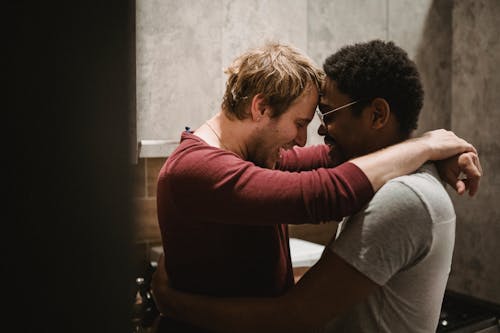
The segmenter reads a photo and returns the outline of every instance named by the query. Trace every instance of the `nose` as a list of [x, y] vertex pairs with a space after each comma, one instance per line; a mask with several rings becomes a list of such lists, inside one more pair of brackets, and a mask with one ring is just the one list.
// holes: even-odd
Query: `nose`
[[305, 145], [307, 141], [307, 127], [304, 126], [304, 127], [299, 130], [295, 139], [295, 144], [301, 147], [305, 146]]
[[326, 136], [326, 135], [328, 132], [326, 128], [321, 123], [320, 126], [319, 126], [317, 131], [318, 135], [322, 136]]

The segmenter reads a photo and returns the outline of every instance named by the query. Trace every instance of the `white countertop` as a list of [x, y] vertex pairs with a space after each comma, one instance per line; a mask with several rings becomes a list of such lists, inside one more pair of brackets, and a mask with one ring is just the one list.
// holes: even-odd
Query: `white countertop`
[[309, 267], [314, 265], [320, 258], [323, 251], [325, 247], [322, 245], [304, 240], [295, 238], [290, 238], [290, 248], [292, 263], [292, 267]]

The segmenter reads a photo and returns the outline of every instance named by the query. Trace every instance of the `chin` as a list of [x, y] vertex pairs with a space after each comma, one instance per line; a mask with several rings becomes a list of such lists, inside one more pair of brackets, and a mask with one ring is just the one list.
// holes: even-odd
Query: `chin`
[[281, 157], [281, 153], [279, 152], [277, 152], [276, 155], [270, 158], [265, 162], [265, 166], [263, 167], [270, 169], [275, 169], [276, 167], [277, 162], [279, 161]]
[[276, 149], [278, 150], [267, 150], [267, 154], [265, 154], [264, 150], [260, 150], [260, 155], [254, 159], [252, 159], [252, 162], [256, 165], [260, 167], [270, 169], [274, 169], [278, 161], [280, 160], [281, 156], [281, 149]]
[[352, 156], [348, 153], [347, 153], [336, 144], [337, 145], [330, 145], [330, 149], [329, 154], [330, 159], [337, 165], [352, 159]]
[[264, 159], [256, 159], [252, 161], [255, 165], [262, 168], [273, 169], [275, 168], [276, 162], [279, 160], [276, 158], [266, 158], [268, 159], [262, 158]]

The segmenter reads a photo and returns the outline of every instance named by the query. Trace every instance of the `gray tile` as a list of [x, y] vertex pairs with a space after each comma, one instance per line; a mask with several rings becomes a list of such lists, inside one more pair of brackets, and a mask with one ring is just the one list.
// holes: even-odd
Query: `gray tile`
[[[398, 21], [399, 32], [394, 28], [390, 29], [390, 34], [398, 44], [404, 48], [416, 63], [420, 73], [424, 91], [424, 104], [421, 113], [417, 133], [422, 133], [426, 131], [441, 128], [451, 129], [451, 72], [452, 32], [451, 28], [452, 22], [452, 0], [447, 0], [429, 2], [391, 1], [391, 25], [394, 20]], [[403, 25], [406, 20], [408, 25]], [[404, 11], [405, 6], [408, 10]]]
[[[426, 44], [430, 41], [428, 37], [429, 33], [427, 31], [427, 36], [424, 36], [424, 31], [429, 27], [428, 23], [430, 16], [436, 13], [431, 11], [431, 7], [435, 1], [429, 0], [411, 1], [413, 0], [388, 0], [388, 39], [393, 41], [399, 46], [406, 50], [411, 59], [415, 59], [420, 44]], [[451, 5], [451, 0], [440, 1], [440, 3], [449, 2]], [[443, 22], [443, 24], [451, 24], [451, 22]], [[434, 25], [437, 30], [439, 28]], [[451, 7], [448, 9], [451, 11]], [[451, 35], [446, 37], [451, 37]]]
[[139, 139], [177, 139], [184, 126], [198, 127], [209, 116], [219, 111], [221, 92], [221, 39], [223, 18], [222, 11], [222, 1], [194, 1], [144, 1], [137, 1], [137, 87], [138, 133]]
[[273, 1], [261, 0], [251, 0], [239, 1], [223, 0], [224, 18], [222, 41], [222, 60], [224, 66], [230, 64], [234, 58], [246, 50], [252, 47], [258, 46], [267, 41], [278, 41], [291, 44], [305, 52], [307, 47], [307, 0], [277, 0]]
[[465, 0], [454, 2], [453, 15], [452, 88], [452, 110], [451, 122], [453, 131], [473, 143], [479, 150], [484, 173], [478, 196], [473, 200], [454, 197], [458, 223], [454, 267], [459, 273], [450, 278], [450, 285], [463, 292], [493, 301], [500, 302], [500, 267], [498, 257], [500, 250], [499, 234], [500, 211], [497, 206], [500, 195], [500, 177], [498, 173], [500, 169], [500, 149], [498, 124], [500, 123], [500, 70], [500, 41], [498, 37], [498, 28], [500, 24], [500, 2], [493, 0]]
[[387, 39], [387, 11], [386, 0], [340, 0], [336, 1], [322, 0], [318, 1], [314, 0], [309, 0], [308, 5], [308, 52], [313, 59], [321, 65], [325, 58], [346, 44], [365, 41], [377, 38], [382, 39]]

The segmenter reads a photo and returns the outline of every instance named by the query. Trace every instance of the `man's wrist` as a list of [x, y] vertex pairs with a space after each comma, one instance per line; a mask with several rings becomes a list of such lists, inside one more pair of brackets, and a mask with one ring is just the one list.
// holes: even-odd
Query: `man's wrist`
[[422, 137], [418, 137], [418, 138], [411, 139], [408, 141], [412, 141], [414, 153], [418, 156], [422, 156], [423, 158], [423, 164], [427, 161], [432, 160], [434, 149], [430, 143], [426, 139]]

